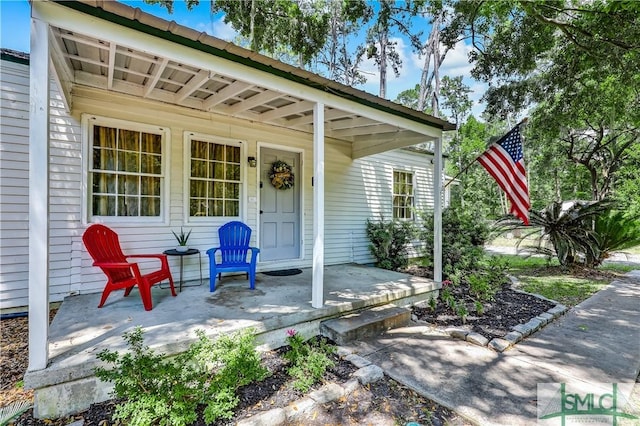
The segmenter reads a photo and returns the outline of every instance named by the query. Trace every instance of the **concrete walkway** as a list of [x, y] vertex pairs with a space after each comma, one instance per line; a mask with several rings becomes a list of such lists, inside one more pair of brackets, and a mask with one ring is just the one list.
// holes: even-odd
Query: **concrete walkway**
[[[350, 349], [381, 367], [389, 376], [437, 402], [482, 425], [537, 425], [537, 383], [563, 383], [572, 384], [583, 393], [596, 383], [627, 383], [626, 389], [630, 393], [640, 370], [640, 271], [633, 271], [623, 280], [616, 281], [560, 318], [502, 354], [452, 338], [429, 327], [417, 326], [393, 330], [381, 336], [354, 344]], [[633, 399], [636, 404], [635, 415], [640, 416], [640, 384], [636, 384]], [[640, 420], [624, 423], [618, 418], [618, 424], [639, 424]], [[555, 418], [552, 424], [560, 424], [560, 420]]]

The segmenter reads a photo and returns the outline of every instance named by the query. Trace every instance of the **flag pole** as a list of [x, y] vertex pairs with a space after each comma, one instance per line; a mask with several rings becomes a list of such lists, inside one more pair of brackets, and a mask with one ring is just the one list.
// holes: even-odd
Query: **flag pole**
[[[445, 184], [443, 188], [444, 190], [448, 186], [461, 175], [463, 174], [483, 155], [484, 151], [470, 162]], [[516, 128], [524, 124], [528, 121], [528, 117], [525, 117], [517, 124], [513, 127], [507, 132], [504, 134], [507, 135]], [[499, 143], [503, 139], [504, 135], [494, 143]]]

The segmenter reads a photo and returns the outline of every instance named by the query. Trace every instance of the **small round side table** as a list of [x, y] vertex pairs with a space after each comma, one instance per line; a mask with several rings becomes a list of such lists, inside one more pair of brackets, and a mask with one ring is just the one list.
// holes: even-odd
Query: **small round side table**
[[183, 285], [183, 260], [184, 256], [198, 254], [200, 275], [200, 286], [202, 283], [202, 263], [199, 249], [191, 248], [186, 251], [182, 252], [183, 251], [178, 251], [174, 249], [165, 250], [163, 253], [168, 256], [179, 256], [180, 260], [180, 272], [179, 291], [181, 292]]

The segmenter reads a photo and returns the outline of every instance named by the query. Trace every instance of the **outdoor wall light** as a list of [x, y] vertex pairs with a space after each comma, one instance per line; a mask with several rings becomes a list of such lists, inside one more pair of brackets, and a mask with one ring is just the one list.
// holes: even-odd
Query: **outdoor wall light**
[[257, 161], [255, 157], [251, 156], [249, 157], [248, 158], [248, 162], [250, 167], [255, 168], [257, 165]]

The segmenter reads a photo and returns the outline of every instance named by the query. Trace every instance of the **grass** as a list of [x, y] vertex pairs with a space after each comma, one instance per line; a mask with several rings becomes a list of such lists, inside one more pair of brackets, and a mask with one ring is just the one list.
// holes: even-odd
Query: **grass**
[[[610, 283], [611, 279], [574, 275], [571, 270], [560, 268], [557, 259], [549, 259], [542, 257], [525, 257], [514, 255], [493, 255], [507, 261], [508, 267], [508, 273], [518, 278], [521, 284], [520, 288], [526, 292], [539, 294], [568, 306], [574, 306], [593, 295]], [[631, 266], [618, 264], [608, 264], [598, 269], [604, 271], [622, 273], [635, 269]]]
[[615, 263], [608, 263], [601, 265], [598, 269], [600, 270], [616, 272], [621, 273], [627, 273], [631, 271], [640, 268], [636, 265], [623, 264]]
[[574, 306], [593, 295], [609, 284], [610, 280], [596, 280], [585, 278], [574, 277], [569, 275], [547, 276], [531, 276], [521, 275], [517, 277], [522, 283], [522, 289], [527, 292], [538, 294], [561, 303], [567, 306]]

